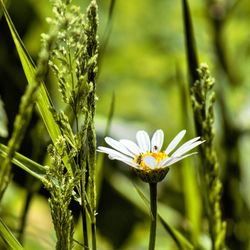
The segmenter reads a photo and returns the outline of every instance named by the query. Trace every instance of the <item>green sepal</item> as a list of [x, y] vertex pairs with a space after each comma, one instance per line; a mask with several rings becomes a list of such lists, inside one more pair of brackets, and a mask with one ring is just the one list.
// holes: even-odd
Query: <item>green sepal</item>
[[133, 169], [139, 178], [143, 181], [149, 183], [157, 183], [162, 181], [165, 177], [169, 171], [169, 167], [164, 167], [166, 168], [159, 168], [146, 170], [144, 169]]

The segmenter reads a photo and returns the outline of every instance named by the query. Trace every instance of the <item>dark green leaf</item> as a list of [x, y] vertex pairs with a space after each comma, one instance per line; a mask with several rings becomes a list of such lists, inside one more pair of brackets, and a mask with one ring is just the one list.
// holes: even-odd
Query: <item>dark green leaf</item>
[[[14, 42], [21, 62], [25, 75], [29, 84], [34, 84], [35, 74], [35, 65], [31, 58], [22, 41], [12, 21], [4, 4], [2, 0], [0, 0], [1, 5], [12, 36]], [[61, 134], [60, 129], [54, 119], [52, 114], [50, 110], [52, 106], [47, 90], [42, 82], [39, 88], [36, 101], [37, 107], [46, 127], [51, 138], [54, 144], [56, 140]], [[72, 174], [72, 170], [67, 157], [65, 157], [64, 162], [69, 172]]]
[[24, 249], [12, 233], [7, 226], [2, 220], [0, 217], [0, 235], [4, 242], [5, 242], [6, 246], [8, 249], [19, 250], [24, 250]]
[[[12, 159], [12, 163], [13, 163], [21, 168], [36, 178], [42, 181], [43, 180], [43, 176], [45, 173], [45, 167], [20, 154], [16, 152], [14, 155], [14, 157]], [[4, 158], [8, 155], [7, 154], [8, 149], [5, 145], [1, 144], [0, 145], [0, 156]]]
[[198, 56], [196, 50], [195, 39], [193, 29], [191, 14], [188, 3], [188, 0], [184, 0], [182, 1], [183, 9], [183, 17], [185, 33], [186, 50], [188, 63], [190, 82], [191, 85], [197, 80], [199, 76], [197, 71], [198, 67]]

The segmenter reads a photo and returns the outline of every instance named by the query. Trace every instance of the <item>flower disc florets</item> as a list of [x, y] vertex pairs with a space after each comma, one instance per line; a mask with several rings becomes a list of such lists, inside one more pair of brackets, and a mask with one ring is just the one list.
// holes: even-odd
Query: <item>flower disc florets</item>
[[136, 136], [137, 144], [130, 140], [124, 139], [117, 141], [109, 137], [105, 138], [106, 143], [112, 147], [113, 149], [105, 147], [98, 147], [98, 151], [108, 154], [110, 159], [115, 159], [123, 162], [132, 167], [141, 179], [146, 182], [152, 183], [161, 181], [166, 175], [169, 170], [169, 166], [195, 153], [185, 154], [186, 153], [205, 141], [200, 141], [200, 137], [193, 138], [185, 143], [180, 147], [173, 153], [173, 151], [185, 135], [186, 131], [187, 130], [183, 130], [177, 134], [175, 138], [171, 141], [165, 151], [161, 151], [164, 139], [164, 135], [163, 131], [159, 129], [155, 131], [153, 135], [151, 140], [146, 132], [142, 130], [137, 132]]

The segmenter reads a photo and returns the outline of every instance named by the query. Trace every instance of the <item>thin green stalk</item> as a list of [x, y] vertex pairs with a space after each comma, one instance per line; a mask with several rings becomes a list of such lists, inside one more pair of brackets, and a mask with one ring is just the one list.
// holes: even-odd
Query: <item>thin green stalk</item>
[[25, 204], [24, 205], [21, 219], [20, 230], [18, 238], [19, 241], [22, 245], [24, 237], [25, 229], [27, 222], [28, 213], [31, 203], [34, 193], [33, 191], [28, 191], [25, 201]]
[[154, 250], [155, 248], [156, 231], [157, 221], [157, 183], [149, 183], [150, 191], [150, 204], [151, 216], [150, 232], [149, 245], [148, 249], [150, 250]]
[[81, 198], [82, 220], [83, 239], [83, 243], [84, 247], [85, 250], [89, 249], [88, 237], [87, 224], [87, 213], [85, 205], [85, 194], [86, 196], [85, 189], [85, 174], [83, 171], [83, 175], [80, 181], [81, 193]]
[[206, 196], [205, 198], [207, 214], [209, 225], [209, 231], [212, 243], [212, 250], [221, 250], [225, 249], [226, 223], [222, 218], [222, 211], [220, 206], [222, 186], [219, 175], [219, 165], [214, 145], [214, 138], [215, 134], [213, 129], [214, 115], [213, 107], [215, 100], [215, 95], [212, 89], [214, 84], [214, 80], [210, 75], [207, 64], [202, 64], [197, 71], [200, 77], [194, 84], [191, 89], [191, 96], [194, 114], [195, 125], [197, 133], [207, 142], [200, 146], [200, 149], [203, 165], [200, 171]]
[[89, 189], [90, 203], [91, 211], [90, 211], [92, 234], [92, 249], [95, 250], [96, 248], [96, 217], [95, 219], [96, 213], [96, 183], [95, 179], [96, 175], [96, 138], [93, 117], [90, 122], [91, 123], [88, 128], [88, 156], [89, 176]]
[[96, 246], [96, 222], [95, 221], [91, 223], [92, 238], [92, 250], [96, 250], [97, 249]]
[[88, 151], [88, 160], [89, 180], [88, 178], [90, 205], [90, 211], [92, 234], [92, 249], [95, 250], [96, 248], [96, 193], [96, 136], [94, 120], [95, 115], [96, 99], [96, 83], [97, 67], [98, 45], [98, 38], [97, 34], [98, 20], [97, 5], [96, 0], [92, 0], [87, 10], [87, 17], [86, 36], [87, 34], [86, 47], [87, 55], [89, 59], [89, 67], [87, 73], [87, 81], [92, 90], [89, 94], [87, 98], [87, 106], [88, 110], [89, 122], [87, 129]]
[[84, 248], [86, 250], [90, 249], [89, 248], [88, 238], [87, 227], [87, 213], [85, 208], [83, 204], [82, 209], [82, 226], [83, 234], [83, 238], [84, 244], [83, 242]]

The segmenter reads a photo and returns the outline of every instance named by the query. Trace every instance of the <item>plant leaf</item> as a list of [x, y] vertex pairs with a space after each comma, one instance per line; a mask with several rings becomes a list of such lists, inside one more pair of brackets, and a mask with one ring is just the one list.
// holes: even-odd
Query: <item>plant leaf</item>
[[202, 213], [202, 204], [200, 190], [198, 186], [195, 170], [188, 164], [188, 160], [183, 163], [182, 169], [183, 179], [183, 189], [184, 193], [185, 207], [186, 215], [188, 220], [192, 226], [190, 232], [193, 244], [195, 245], [198, 243], [198, 239], [201, 232], [201, 228], [202, 222], [201, 223]]
[[182, 0], [183, 12], [183, 18], [185, 34], [186, 49], [188, 65], [189, 70], [190, 84], [191, 85], [199, 78], [197, 70], [198, 68], [198, 58], [196, 50], [195, 39], [193, 29], [191, 14], [188, 4], [188, 0]]
[[177, 230], [167, 224], [167, 223], [158, 213], [158, 217], [159, 217], [161, 223], [166, 231], [171, 235], [172, 239], [173, 239], [180, 250], [186, 250], [190, 249], [190, 250], [194, 249], [193, 245]]
[[[42, 181], [44, 177], [43, 176], [45, 173], [45, 167], [30, 159], [26, 157], [21, 154], [16, 152], [14, 155], [14, 157], [12, 159], [12, 163], [18, 166], [36, 178]], [[8, 149], [6, 145], [0, 144], [0, 156], [4, 158], [7, 156]]]
[[113, 15], [116, 2], [116, 0], [111, 0], [110, 3], [108, 16], [108, 20], [104, 31], [103, 38], [101, 43], [99, 57], [98, 62], [100, 68], [101, 64], [103, 57], [104, 54], [108, 43], [111, 32], [112, 26]]
[[24, 250], [24, 248], [22, 246], [15, 237], [4, 222], [3, 222], [1, 218], [0, 219], [0, 235], [3, 240], [5, 243], [7, 248], [9, 249], [20, 250]]
[[[25, 75], [29, 84], [33, 84], [35, 77], [35, 65], [25, 47], [12, 21], [4, 4], [2, 0], [0, 0], [1, 5], [12, 36], [14, 42], [21, 62]], [[38, 110], [43, 120], [52, 141], [55, 143], [56, 139], [61, 135], [60, 129], [54, 119], [52, 114], [50, 110], [52, 106], [47, 90], [44, 84], [42, 82], [37, 93], [37, 97], [36, 102]], [[68, 157], [64, 157], [64, 163], [70, 173], [73, 174], [71, 166], [68, 161]]]

